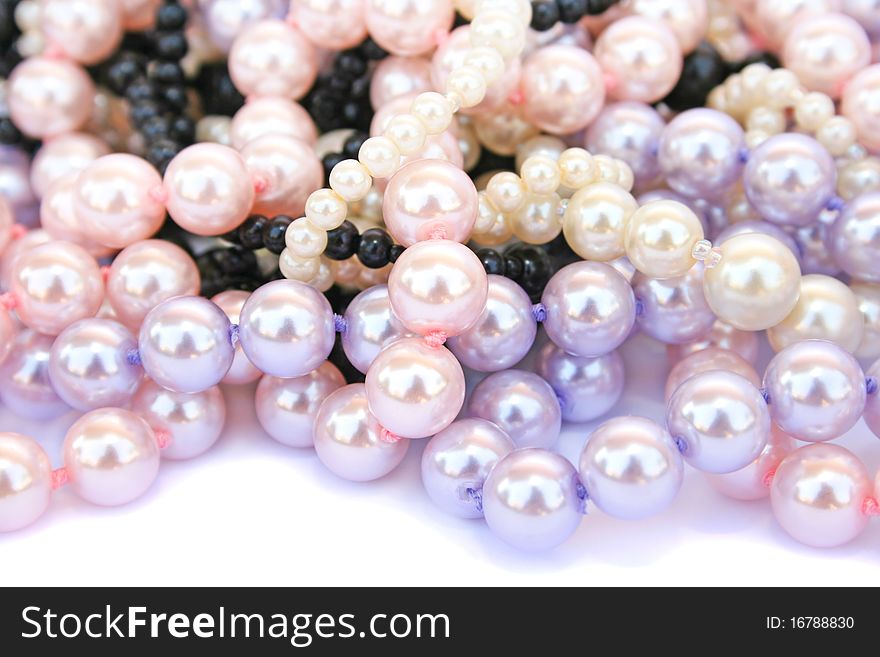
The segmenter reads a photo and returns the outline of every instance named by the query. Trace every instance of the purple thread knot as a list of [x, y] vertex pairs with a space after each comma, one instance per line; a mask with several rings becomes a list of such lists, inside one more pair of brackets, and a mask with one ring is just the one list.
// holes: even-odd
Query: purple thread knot
[[537, 303], [532, 306], [532, 312], [533, 316], [537, 322], [541, 323], [545, 321], [547, 316], [547, 310], [545, 306], [541, 303]]
[[576, 489], [576, 494], [579, 500], [579, 508], [581, 513], [585, 515], [588, 513], [587, 503], [590, 498], [587, 490], [583, 483], [578, 480], [575, 485]]
[[826, 209], [832, 211], [838, 211], [842, 209], [846, 204], [845, 200], [838, 196], [832, 196], [828, 201], [826, 205]]
[[554, 393], [557, 400], [559, 404], [561, 410], [566, 408], [567, 401], [565, 395], [559, 391], [554, 389]]
[[345, 333], [347, 329], [347, 321], [344, 316], [334, 313], [333, 317], [334, 325], [334, 330], [338, 333]]
[[866, 377], [865, 384], [866, 382], [866, 391], [868, 395], [874, 395], [878, 390], [878, 382], [876, 378], [872, 376], [868, 376], [870, 377]]
[[469, 487], [466, 489], [467, 499], [474, 503], [476, 509], [479, 513], [483, 513], [483, 504], [482, 491], [481, 487]]
[[759, 391], [764, 399], [765, 403], [769, 404], [771, 403], [771, 399], [769, 391], [765, 388], [760, 388]]
[[686, 440], [680, 436], [674, 436], [673, 439], [678, 449], [681, 454], [686, 454], [688, 449], [688, 445]]
[[635, 313], [636, 317], [641, 317], [645, 312], [645, 304], [640, 298], [636, 297], [635, 302]]
[[138, 366], [142, 365], [142, 362], [140, 354], [137, 348], [131, 348], [126, 354], [126, 359], [129, 365], [134, 366]]
[[743, 164], [747, 163], [750, 156], [750, 152], [748, 148], [742, 147], [744, 148], [739, 149], [738, 154], [738, 158], [739, 162]]
[[236, 347], [239, 341], [240, 337], [240, 326], [237, 324], [231, 324], [229, 328], [229, 339], [232, 346]]

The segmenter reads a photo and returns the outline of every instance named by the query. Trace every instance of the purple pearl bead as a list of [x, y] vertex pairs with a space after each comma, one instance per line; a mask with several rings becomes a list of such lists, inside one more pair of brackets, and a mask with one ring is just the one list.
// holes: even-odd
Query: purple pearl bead
[[697, 263], [685, 276], [666, 279], [653, 279], [638, 273], [633, 280], [633, 290], [640, 304], [640, 311], [637, 318], [641, 330], [658, 340], [671, 344], [683, 344], [703, 338], [711, 329], [715, 321], [715, 316], [705, 299], [703, 291], [703, 266]]
[[361, 372], [366, 373], [370, 366], [382, 349], [403, 337], [414, 337], [413, 333], [409, 332], [391, 310], [387, 285], [376, 285], [358, 294], [349, 304], [345, 312], [345, 328], [341, 340], [344, 351], [351, 364]]
[[422, 480], [429, 497], [446, 512], [463, 518], [478, 518], [484, 515], [475, 501], [473, 493], [482, 487], [489, 473], [499, 460], [514, 450], [515, 446], [506, 433], [487, 420], [472, 418], [457, 421], [433, 437], [426, 446], [421, 459]]
[[491, 471], [482, 489], [482, 501], [485, 519], [491, 531], [507, 543], [522, 550], [536, 551], [550, 549], [560, 544], [572, 535], [580, 524], [583, 504], [578, 494], [578, 481], [575, 469], [564, 457], [546, 450], [533, 448], [515, 450], [499, 461]]
[[[880, 383], [880, 360], [877, 360], [867, 369], [866, 376], [873, 379], [874, 383], [874, 390], [866, 398], [866, 402], [863, 414], [865, 422], [868, 427], [876, 436], [880, 437], [880, 392], [877, 388]], [[877, 475], [880, 476], [880, 471]]]
[[561, 429], [561, 408], [553, 390], [544, 379], [530, 372], [511, 369], [488, 376], [476, 386], [469, 403], [470, 415], [490, 421], [507, 433], [518, 447], [550, 447], [555, 444]]
[[0, 401], [16, 414], [29, 419], [42, 420], [56, 418], [71, 409], [58, 395], [51, 384], [48, 371], [51, 351], [54, 339], [26, 328], [17, 335], [9, 354], [0, 367]]
[[231, 341], [230, 330], [231, 325], [227, 316], [216, 304], [204, 298], [188, 296], [181, 296], [164, 301], [148, 313], [141, 327], [139, 337], [139, 353], [144, 369], [149, 377], [162, 386], [174, 391], [191, 393], [205, 390], [219, 383], [231, 367], [234, 356], [234, 348]]
[[742, 221], [730, 225], [726, 227], [717, 234], [714, 241], [716, 246], [719, 246], [729, 239], [738, 235], [756, 233], [765, 234], [775, 238], [780, 241], [788, 247], [796, 257], [800, 257], [800, 251], [796, 240], [787, 232], [778, 226], [774, 224], [764, 221]]
[[461, 334], [448, 339], [447, 346], [463, 365], [477, 371], [494, 372], [512, 367], [526, 355], [532, 346], [537, 332], [537, 324], [529, 297], [518, 284], [502, 276], [490, 275], [486, 307], [476, 322]]
[[718, 198], [734, 183], [739, 179], [743, 166], [741, 155], [745, 147], [744, 134], [738, 123], [726, 114], [712, 109], [697, 108], [681, 113], [666, 126], [660, 138], [658, 160], [668, 185], [674, 190], [688, 197]]
[[536, 357], [535, 370], [553, 389], [560, 404], [562, 420], [572, 422], [586, 422], [600, 417], [609, 411], [618, 401], [623, 391], [625, 380], [623, 360], [617, 350], [595, 358], [575, 356], [564, 351], [550, 341], [541, 348]]
[[784, 431], [797, 439], [810, 442], [820, 442], [837, 438], [854, 426], [864, 410], [866, 401], [866, 387], [864, 374], [856, 359], [840, 346], [824, 340], [806, 340], [790, 345], [781, 351], [770, 361], [765, 372], [763, 385], [770, 398], [769, 409], [774, 422]]
[[835, 193], [837, 172], [834, 160], [827, 150], [813, 138], [801, 134], [785, 133], [771, 137], [757, 147], [750, 155], [743, 174], [744, 187], [748, 200], [764, 219], [773, 223], [803, 226], [812, 223]]
[[836, 219], [830, 232], [830, 247], [837, 265], [848, 274], [857, 278], [874, 282], [880, 282], [880, 191], [863, 194], [848, 202]]
[[644, 184], [655, 180], [660, 174], [657, 154], [660, 136], [665, 126], [665, 122], [656, 110], [648, 104], [630, 101], [607, 104], [587, 130], [586, 149], [595, 154], [604, 154], [625, 161], [632, 170], [636, 184]]
[[30, 159], [27, 154], [18, 148], [0, 146], [0, 194], [9, 204], [13, 212], [16, 222], [29, 227], [39, 225], [39, 202], [35, 195], [30, 182]]
[[704, 203], [699, 202], [699, 199], [689, 198], [670, 189], [662, 188], [652, 190], [639, 195], [636, 200], [639, 206], [644, 205], [653, 201], [668, 200], [675, 201], [684, 205], [692, 210], [700, 221], [706, 236], [712, 234], [712, 226], [707, 212], [708, 206]]
[[591, 357], [600, 356], [617, 348], [628, 336], [635, 322], [635, 299], [631, 287], [624, 277], [609, 265], [597, 262], [578, 262], [562, 268], [549, 281], [542, 296], [542, 302], [546, 310], [544, 328], [552, 341], [566, 351], [575, 355]]
[[830, 276], [838, 276], [841, 272], [832, 250], [830, 236], [831, 226], [820, 221], [812, 224], [796, 228], [792, 234], [798, 246], [802, 274], [822, 274]]

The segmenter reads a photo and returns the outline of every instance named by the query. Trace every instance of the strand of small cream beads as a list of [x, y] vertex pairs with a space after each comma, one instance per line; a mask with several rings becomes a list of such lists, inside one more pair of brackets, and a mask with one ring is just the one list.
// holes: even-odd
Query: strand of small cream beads
[[363, 199], [370, 191], [374, 178], [388, 178], [399, 168], [401, 157], [415, 152], [423, 146], [428, 135], [440, 134], [449, 128], [454, 114], [461, 108], [475, 106], [484, 99], [488, 86], [501, 78], [508, 62], [518, 57], [525, 46], [526, 29], [531, 19], [531, 3], [527, 0], [477, 0], [474, 4], [474, 16], [470, 27], [471, 49], [463, 59], [463, 65], [449, 73], [445, 93], [425, 92], [415, 98], [408, 113], [397, 115], [389, 123], [382, 135], [369, 138], [361, 147], [357, 159], [344, 160], [334, 167], [329, 177], [329, 189], [324, 188], [311, 194], [306, 203], [304, 216], [294, 221], [286, 231], [286, 248], [280, 255], [279, 266], [282, 273], [286, 278], [311, 282], [321, 275], [321, 255], [327, 244], [327, 232], [340, 226], [347, 217], [349, 204]]

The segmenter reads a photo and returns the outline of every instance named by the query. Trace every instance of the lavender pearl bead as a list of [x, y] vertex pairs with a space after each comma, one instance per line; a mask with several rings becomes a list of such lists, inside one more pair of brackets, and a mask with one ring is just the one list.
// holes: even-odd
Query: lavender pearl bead
[[550, 448], [556, 443], [561, 429], [561, 409], [555, 393], [548, 383], [534, 373], [511, 369], [488, 376], [476, 386], [469, 403], [469, 414], [490, 421], [507, 433], [518, 447], [533, 447]]
[[863, 280], [880, 282], [880, 191], [863, 194], [848, 202], [834, 222], [830, 232], [830, 247], [837, 265], [848, 274]]
[[834, 159], [815, 139], [801, 134], [785, 133], [771, 137], [758, 146], [750, 155], [743, 174], [743, 183], [748, 200], [764, 219], [774, 223], [800, 226], [812, 223], [835, 193], [837, 173]]
[[478, 508], [468, 490], [480, 490], [488, 475], [497, 462], [515, 449], [515, 445], [505, 433], [489, 421], [478, 419], [464, 419], [455, 422], [432, 438], [426, 446], [421, 459], [422, 481], [430, 498], [447, 513], [466, 518], [477, 518], [483, 516], [482, 510]]
[[139, 389], [132, 400], [132, 411], [140, 416], [155, 430], [163, 430], [168, 432], [170, 441], [161, 452], [162, 459], [181, 460], [193, 458], [202, 454], [214, 445], [222, 433], [226, 418], [226, 405], [221, 389], [217, 385], [197, 393], [186, 393], [170, 391], [147, 379]]
[[66, 435], [63, 448], [64, 464], [68, 474], [71, 487], [82, 498], [95, 504], [113, 506], [128, 503], [143, 494], [152, 484], [158, 472], [160, 456], [158, 444], [154, 433], [145, 420], [129, 411], [116, 408], [103, 408], [86, 413], [71, 426]]
[[23, 528], [38, 519], [48, 507], [52, 491], [51, 476], [52, 470], [48, 456], [41, 446], [32, 438], [15, 433], [3, 432], [0, 435], [0, 532], [13, 531]]
[[347, 357], [353, 366], [365, 374], [372, 363], [383, 348], [405, 337], [414, 337], [413, 333], [409, 332], [391, 310], [387, 285], [376, 285], [358, 294], [349, 304], [345, 312], [345, 330], [342, 334], [342, 346]]
[[27, 226], [34, 226], [39, 225], [39, 213], [40, 205], [31, 186], [29, 174], [30, 166], [30, 158], [25, 152], [17, 148], [0, 146], [0, 195], [9, 203], [17, 223]]
[[767, 405], [759, 390], [743, 376], [724, 371], [716, 370], [701, 373], [687, 379], [674, 392], [668, 404], [666, 418], [668, 430], [683, 446], [683, 456], [690, 465], [704, 472], [717, 473], [732, 472], [744, 467], [756, 459], [763, 449], [770, 434], [771, 422]]
[[683, 276], [665, 279], [656, 279], [637, 273], [632, 282], [634, 293], [640, 305], [637, 320], [642, 331], [662, 342], [674, 344], [682, 344], [700, 339], [710, 331], [716, 318], [705, 299], [702, 286], [703, 280], [703, 266], [698, 263]]
[[542, 302], [546, 310], [544, 328], [552, 341], [566, 351], [575, 355], [590, 357], [600, 356], [617, 348], [629, 335], [635, 320], [635, 299], [631, 288], [624, 277], [609, 265], [597, 262], [579, 262], [567, 266], [558, 271], [549, 281], [542, 296]]
[[632, 170], [637, 185], [654, 181], [661, 173], [657, 158], [660, 136], [665, 126], [665, 122], [656, 110], [648, 104], [631, 101], [624, 101], [607, 105], [589, 127], [586, 138], [586, 149], [592, 153], [604, 154], [625, 161]]
[[328, 361], [321, 364], [318, 368], [300, 377], [283, 379], [271, 376], [264, 376], [257, 386], [254, 403], [258, 420], [265, 431], [274, 439], [283, 444], [294, 447], [312, 447], [314, 443], [313, 435], [316, 415], [321, 404], [331, 393], [345, 385], [345, 379], [337, 367]]
[[250, 0], [246, 3], [239, 0], [199, 0], [199, 9], [207, 32], [215, 46], [225, 52], [229, 50], [236, 36], [250, 26], [264, 19], [283, 18], [287, 12], [289, 3], [285, 0]]
[[744, 133], [739, 124], [725, 113], [710, 109], [699, 108], [685, 111], [668, 123], [660, 137], [658, 159], [660, 167], [665, 175], [667, 184], [674, 190], [688, 197], [717, 198], [739, 179], [743, 166], [741, 155], [745, 146]]
[[862, 413], [866, 402], [866, 387], [864, 374], [856, 359], [840, 346], [824, 340], [805, 340], [786, 347], [771, 360], [765, 372], [763, 384], [770, 398], [769, 408], [773, 421], [794, 438], [809, 442], [820, 442], [837, 438], [855, 425]]
[[863, 511], [864, 500], [871, 495], [871, 482], [865, 467], [857, 457], [845, 448], [830, 444], [807, 445], [796, 450], [782, 461], [773, 478], [771, 489], [771, 502], [774, 515], [781, 526], [798, 541], [816, 547], [831, 547], [843, 544], [857, 537], [866, 527], [869, 518]]
[[185, 296], [164, 301], [147, 314], [141, 327], [139, 337], [139, 353], [144, 369], [149, 377], [162, 386], [177, 392], [199, 392], [218, 384], [230, 368], [234, 357], [234, 348], [231, 341], [230, 330], [231, 325], [226, 314], [215, 304], [204, 298]]
[[143, 378], [143, 369], [129, 358], [137, 351], [137, 343], [129, 330], [118, 322], [106, 319], [85, 319], [74, 323], [57, 336], [51, 351], [48, 371], [51, 382], [56, 392], [67, 404], [81, 411], [91, 410], [105, 406], [124, 406], [128, 403]]
[[[868, 427], [876, 436], [880, 437], [880, 394], [875, 390], [872, 394], [867, 395], [863, 415], [865, 422]], [[866, 372], [866, 376], [874, 379], [875, 384], [880, 383], [880, 359], [871, 365]]]
[[768, 497], [770, 493], [767, 481], [768, 475], [776, 470], [783, 459], [796, 448], [796, 441], [774, 425], [767, 443], [761, 453], [754, 461], [743, 468], [730, 473], [718, 474], [706, 474], [706, 479], [714, 488], [723, 494], [734, 499], [745, 500], [756, 500]]
[[262, 286], [251, 295], [241, 310], [239, 331], [242, 348], [250, 361], [266, 374], [286, 378], [298, 377], [313, 370], [326, 360], [334, 344], [335, 334], [332, 309], [325, 296], [310, 285], [292, 280], [277, 280]]
[[675, 498], [682, 484], [684, 471], [683, 462], [675, 443], [667, 431], [647, 417], [616, 417], [598, 426], [590, 436], [580, 456], [579, 473], [591, 501], [602, 511], [614, 517], [625, 519], [640, 519], [660, 512], [669, 506]]
[[38, 333], [30, 329], [24, 329], [16, 336], [11, 351], [0, 367], [0, 401], [19, 416], [36, 420], [45, 420], [57, 417], [68, 411], [69, 407], [58, 395], [51, 384], [48, 370], [53, 338]]
[[484, 515], [489, 528], [495, 535], [516, 548], [532, 551], [547, 550], [560, 544], [572, 535], [580, 524], [583, 503], [578, 494], [577, 472], [570, 462], [560, 455], [541, 449], [534, 448], [515, 450], [499, 461], [491, 471], [482, 489], [482, 500]]
[[834, 257], [830, 239], [831, 225], [820, 222], [815, 223], [795, 229], [792, 234], [797, 244], [800, 257], [802, 274], [822, 274], [830, 276], [839, 276], [841, 271]]
[[575, 356], [564, 351], [550, 341], [541, 348], [536, 357], [535, 370], [552, 388], [560, 405], [562, 420], [572, 422], [586, 422], [597, 418], [608, 412], [618, 401], [623, 391], [625, 380], [623, 360], [617, 350], [595, 358]]
[[797, 241], [787, 232], [778, 226], [774, 224], [764, 221], [741, 221], [727, 226], [716, 235], [714, 240], [715, 246], [719, 246], [729, 239], [742, 234], [746, 234], [759, 233], [768, 235], [775, 238], [787, 246], [797, 258], [800, 256], [800, 251]]
[[329, 395], [319, 408], [314, 425], [314, 446], [319, 460], [336, 475], [352, 481], [368, 481], [382, 477], [397, 467], [405, 455], [410, 441], [405, 439], [394, 442], [382, 441], [382, 429], [378, 421], [369, 410], [364, 384], [351, 384], [338, 389]]
[[530, 299], [520, 286], [504, 276], [489, 275], [488, 296], [485, 308], [476, 322], [462, 333], [449, 339], [446, 345], [463, 365], [480, 372], [496, 372], [511, 367], [523, 359], [533, 345], [537, 330], [537, 322], [533, 313]]

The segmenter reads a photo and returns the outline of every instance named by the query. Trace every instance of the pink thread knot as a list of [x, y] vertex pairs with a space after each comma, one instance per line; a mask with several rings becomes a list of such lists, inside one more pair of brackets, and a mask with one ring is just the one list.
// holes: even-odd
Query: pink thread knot
[[514, 106], [522, 105], [525, 101], [525, 95], [521, 89], [515, 89], [508, 97], [508, 102]]
[[603, 79], [606, 91], [609, 92], [614, 90], [618, 85], [618, 81], [617, 77], [610, 73], [603, 73]]
[[155, 202], [163, 205], [167, 202], [168, 198], [168, 194], [164, 186], [160, 185], [156, 185], [148, 191], [148, 196]]
[[427, 345], [433, 349], [438, 349], [444, 345], [448, 337], [446, 332], [441, 330], [433, 330], [426, 334], [424, 338]]
[[386, 443], [393, 444], [399, 442], [402, 438], [391, 432], [387, 429], [385, 427], [381, 427], [380, 436], [380, 440]]
[[10, 231], [10, 236], [12, 240], [16, 240], [22, 238], [27, 234], [28, 230], [25, 226], [21, 224], [16, 223], [11, 226]]
[[164, 449], [170, 445], [172, 441], [172, 437], [169, 431], [164, 429], [154, 429], [154, 434], [158, 445], [160, 449]]
[[432, 36], [434, 41], [438, 47], [442, 47], [450, 38], [450, 32], [444, 29], [440, 28], [440, 29], [435, 30]]
[[880, 516], [880, 504], [876, 499], [872, 497], [867, 497], [864, 501], [862, 509], [865, 516]]
[[45, 57], [53, 59], [61, 59], [66, 57], [66, 53], [59, 43], [55, 41], [51, 41], [46, 44], [42, 53]]
[[439, 225], [431, 230], [428, 235], [429, 239], [436, 240], [443, 240], [447, 238], [447, 231], [444, 225]]
[[253, 186], [255, 193], [260, 194], [266, 191], [269, 186], [269, 182], [267, 178], [263, 176], [259, 175], [253, 175]]
[[776, 469], [771, 469], [766, 473], [762, 479], [762, 483], [765, 487], [770, 488], [776, 473]]
[[100, 272], [102, 279], [105, 284], [108, 282], [110, 274], [111, 268], [109, 265], [104, 265], [100, 267]]
[[7, 292], [0, 295], [0, 308], [4, 309], [9, 310], [15, 309], [18, 305], [18, 300], [12, 292]]
[[53, 470], [51, 473], [51, 486], [53, 490], [56, 490], [69, 482], [69, 475], [67, 470], [64, 466]]

